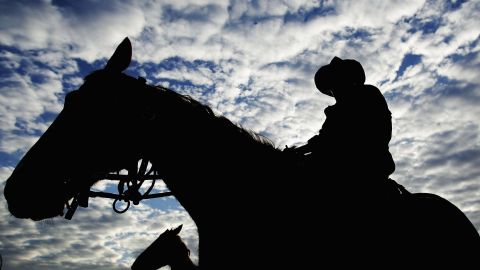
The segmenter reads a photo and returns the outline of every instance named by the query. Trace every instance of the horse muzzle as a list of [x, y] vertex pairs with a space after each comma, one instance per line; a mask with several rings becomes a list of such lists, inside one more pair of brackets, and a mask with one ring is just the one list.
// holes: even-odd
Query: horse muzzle
[[29, 218], [35, 221], [58, 216], [63, 214], [64, 205], [64, 201], [60, 193], [56, 192], [59, 188], [54, 189], [38, 183], [41, 181], [26, 183], [25, 179], [19, 179], [20, 175], [14, 173], [7, 181], [4, 190], [4, 195], [8, 205], [8, 209], [11, 214], [17, 218]]

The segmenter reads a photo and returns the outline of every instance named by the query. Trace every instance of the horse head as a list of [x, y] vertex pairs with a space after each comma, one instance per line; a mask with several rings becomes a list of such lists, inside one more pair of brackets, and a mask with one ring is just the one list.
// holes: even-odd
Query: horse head
[[149, 134], [142, 129], [152, 116], [148, 108], [148, 101], [154, 87], [147, 87], [143, 78], [136, 79], [122, 73], [130, 64], [132, 52], [130, 41], [126, 38], [118, 47], [104, 68], [88, 75], [80, 88], [67, 94], [65, 98], [64, 108], [47, 130], [21, 160], [6, 182], [4, 193], [10, 213], [18, 218], [27, 218], [38, 220], [62, 215], [66, 202], [71, 199], [81, 190], [89, 189], [98, 179], [95, 175], [136, 167], [137, 161], [146, 155], [145, 137]]
[[[194, 267], [189, 257], [190, 251], [178, 235], [182, 228], [182, 224], [174, 229], [168, 229], [164, 232], [144, 251], [136, 259], [131, 268], [132, 270], [139, 269], [147, 270], [148, 269], [158, 269], [164, 266], [168, 265], [172, 267], [172, 269], [189, 269]], [[186, 267], [187, 265], [191, 267]]]

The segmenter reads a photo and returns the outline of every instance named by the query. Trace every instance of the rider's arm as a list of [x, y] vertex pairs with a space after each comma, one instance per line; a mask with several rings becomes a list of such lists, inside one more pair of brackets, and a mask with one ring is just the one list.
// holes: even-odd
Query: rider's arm
[[304, 155], [313, 151], [318, 145], [320, 141], [320, 137], [319, 135], [315, 135], [315, 136], [308, 140], [307, 144], [304, 145], [296, 148], [295, 151], [296, 152], [300, 154]]

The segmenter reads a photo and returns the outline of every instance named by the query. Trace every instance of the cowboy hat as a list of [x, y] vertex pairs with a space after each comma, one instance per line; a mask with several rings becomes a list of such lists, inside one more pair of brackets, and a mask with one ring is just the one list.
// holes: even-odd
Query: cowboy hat
[[332, 88], [340, 86], [350, 86], [363, 85], [365, 81], [365, 73], [362, 66], [358, 61], [351, 59], [346, 59], [344, 60], [340, 58], [335, 56], [328, 65], [323, 66], [316, 72], [315, 77], [315, 84], [318, 90], [322, 93], [333, 97]]

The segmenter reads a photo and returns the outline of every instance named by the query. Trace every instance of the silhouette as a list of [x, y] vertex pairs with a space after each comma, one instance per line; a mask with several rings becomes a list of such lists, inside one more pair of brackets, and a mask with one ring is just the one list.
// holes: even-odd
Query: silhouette
[[[332, 181], [337, 182], [343, 179], [359, 179], [365, 186], [364, 180], [378, 185], [378, 181], [385, 181], [395, 169], [395, 165], [391, 155], [388, 150], [388, 145], [391, 138], [392, 127], [391, 120], [391, 113], [383, 96], [376, 87], [369, 85], [364, 85], [365, 75], [362, 65], [354, 60], [343, 60], [335, 56], [329, 64], [320, 68], [315, 75], [315, 83], [319, 91], [336, 99], [336, 104], [325, 109], [326, 119], [318, 135], [311, 138], [307, 144], [294, 150], [302, 154], [311, 153], [308, 157], [308, 162], [312, 163], [309, 167], [322, 169], [322, 176], [327, 176]], [[369, 185], [370, 190], [373, 185]]]
[[[364, 209], [384, 207], [391, 204], [395, 198], [402, 194], [399, 187], [393, 180], [387, 181], [390, 174], [394, 173], [395, 167], [393, 159], [388, 149], [392, 131], [391, 114], [385, 99], [379, 90], [371, 85], [365, 85], [365, 74], [363, 68], [359, 62], [349, 59], [343, 60], [335, 56], [329, 64], [321, 67], [315, 74], [315, 85], [321, 93], [335, 98], [336, 104], [325, 108], [326, 119], [319, 134], [309, 139], [307, 144], [297, 148], [285, 148], [285, 153], [294, 153], [304, 160], [306, 173], [321, 181], [326, 190], [341, 190], [342, 200], [337, 200], [338, 194], [334, 193], [324, 196], [324, 203], [335, 201], [339, 208], [349, 209], [353, 212], [347, 216], [337, 216], [336, 220], [341, 224], [349, 224], [348, 220], [353, 217], [358, 219], [365, 218], [368, 214]], [[360, 238], [355, 241], [367, 241], [360, 235], [345, 233], [341, 237], [347, 242], [355, 238]], [[378, 228], [371, 226], [369, 222], [364, 231]], [[387, 209], [378, 209], [374, 212], [388, 212]], [[376, 214], [369, 218], [377, 218]]]
[[167, 230], [160, 235], [150, 246], [137, 257], [131, 268], [133, 270], [151, 270], [160, 268], [167, 265], [171, 267], [172, 270], [189, 270], [198, 269], [189, 258], [190, 251], [186, 246], [178, 235], [182, 228], [182, 224], [176, 228], [171, 230]]
[[[162, 87], [148, 85], [143, 78], [137, 79], [121, 73], [130, 63], [132, 52], [130, 40], [124, 39], [103, 69], [95, 71], [86, 77], [83, 86], [66, 95], [64, 108], [46, 132], [21, 160], [6, 183], [4, 193], [10, 213], [16, 217], [37, 220], [62, 215], [66, 202], [93, 185], [100, 175], [134, 167], [140, 159], [149, 161], [156, 172], [196, 223], [199, 236], [199, 266], [204, 269], [292, 268], [297, 269], [321, 266], [386, 266], [385, 261], [401, 263], [403, 258], [408, 258], [408, 263], [431, 265], [437, 263], [473, 263], [480, 249], [480, 237], [471, 223], [461, 211], [444, 199], [432, 194], [411, 194], [392, 181], [383, 181], [395, 191], [395, 196], [379, 196], [370, 200], [370, 194], [352, 194], [350, 186], [366, 179], [338, 179], [334, 181], [322, 176], [323, 164], [316, 164], [315, 175], [303, 157], [286, 153], [276, 148], [265, 138], [235, 125], [227, 119], [215, 115], [210, 108], [191, 98]], [[380, 163], [378, 169], [385, 170]]]

